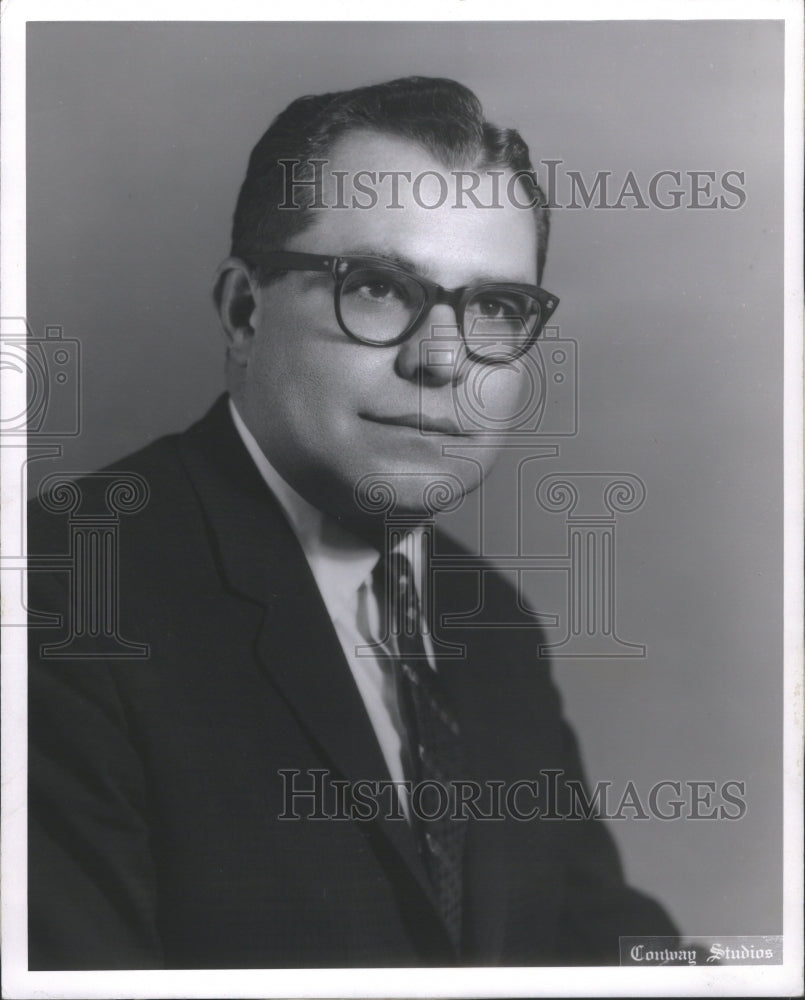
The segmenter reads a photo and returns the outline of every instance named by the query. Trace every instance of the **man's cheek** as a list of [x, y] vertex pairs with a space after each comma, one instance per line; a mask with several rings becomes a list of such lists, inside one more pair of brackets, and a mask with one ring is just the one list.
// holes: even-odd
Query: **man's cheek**
[[457, 391], [455, 402], [458, 409], [463, 412], [465, 419], [473, 429], [484, 431], [505, 430], [505, 422], [516, 419], [532, 401], [532, 396], [539, 387], [526, 377], [523, 370], [515, 366], [490, 366], [476, 365]]

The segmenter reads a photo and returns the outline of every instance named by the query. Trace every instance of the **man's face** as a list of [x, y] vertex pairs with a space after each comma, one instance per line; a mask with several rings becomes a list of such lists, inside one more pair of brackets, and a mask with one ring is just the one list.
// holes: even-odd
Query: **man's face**
[[[314, 506], [353, 522], [360, 515], [354, 499], [356, 485], [370, 475], [390, 483], [397, 496], [396, 512], [424, 512], [423, 487], [447, 475], [464, 493], [478, 487], [500, 452], [500, 429], [523, 408], [525, 394], [534, 390], [523, 359], [511, 365], [483, 365], [468, 361], [451, 306], [437, 304], [410, 338], [396, 346], [367, 346], [347, 337], [336, 320], [331, 274], [291, 271], [257, 290], [248, 358], [235, 397], [243, 417], [269, 460], [289, 483]], [[465, 195], [457, 200], [456, 177], [417, 144], [365, 130], [347, 135], [334, 146], [325, 171], [324, 201], [336, 205], [339, 194], [326, 181], [343, 170], [345, 179], [341, 202], [351, 203], [351, 180], [360, 171], [408, 171], [413, 179], [429, 170], [443, 176], [450, 192], [439, 208], [427, 208], [441, 201], [438, 178], [429, 174], [418, 189], [402, 180], [394, 209], [389, 185], [377, 183], [378, 203], [373, 209], [331, 208], [315, 210], [313, 224], [287, 242], [286, 250], [332, 255], [357, 255], [388, 258], [447, 288], [492, 281], [536, 283], [537, 239], [534, 214], [509, 203], [505, 196], [508, 173], [497, 179], [482, 173], [475, 194], [481, 205], [499, 204], [494, 208], [478, 207]], [[467, 404], [478, 410], [467, 419]], [[426, 345], [437, 337], [436, 351]]]

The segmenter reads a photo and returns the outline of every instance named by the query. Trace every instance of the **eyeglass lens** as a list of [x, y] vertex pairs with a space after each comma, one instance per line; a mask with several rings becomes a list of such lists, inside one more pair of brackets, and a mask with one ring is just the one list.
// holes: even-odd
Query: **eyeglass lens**
[[[353, 336], [370, 343], [383, 344], [399, 338], [420, 315], [427, 298], [426, 291], [414, 278], [396, 271], [379, 268], [360, 268], [349, 273], [343, 281], [340, 292], [340, 310], [342, 320]], [[494, 359], [517, 355], [530, 341], [540, 320], [540, 303], [525, 292], [487, 285], [482, 287], [465, 301], [462, 320], [463, 334], [470, 352], [478, 357]]]

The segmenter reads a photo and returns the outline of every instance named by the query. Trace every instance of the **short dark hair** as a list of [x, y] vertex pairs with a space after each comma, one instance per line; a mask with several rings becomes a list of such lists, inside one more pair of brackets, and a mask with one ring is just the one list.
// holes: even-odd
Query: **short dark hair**
[[278, 115], [253, 149], [234, 213], [231, 255], [244, 258], [267, 250], [282, 249], [289, 238], [312, 223], [314, 214], [307, 210], [315, 195], [311, 188], [300, 186], [299, 193], [294, 193], [299, 212], [279, 209], [286, 195], [286, 169], [280, 161], [296, 161], [294, 180], [314, 177], [310, 161], [327, 157], [335, 140], [352, 130], [366, 129], [414, 140], [449, 168], [472, 164], [482, 168], [504, 167], [518, 174], [528, 193], [528, 204], [534, 206], [538, 239], [537, 282], [541, 280], [546, 255], [550, 212], [531, 163], [528, 147], [516, 130], [497, 127], [484, 119], [482, 106], [473, 92], [453, 80], [412, 76], [356, 89], [296, 99]]

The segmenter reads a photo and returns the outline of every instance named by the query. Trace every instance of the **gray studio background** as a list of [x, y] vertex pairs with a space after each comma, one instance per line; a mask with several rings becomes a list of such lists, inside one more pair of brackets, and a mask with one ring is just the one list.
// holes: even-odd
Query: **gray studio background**
[[[534, 160], [561, 159], [565, 170], [612, 170], [615, 188], [631, 169], [643, 185], [658, 170], [745, 171], [746, 204], [739, 210], [557, 210], [544, 284], [563, 299], [556, 318], [562, 336], [578, 342], [580, 433], [562, 442], [560, 457], [531, 463], [524, 489], [528, 550], [561, 553], [565, 544], [565, 516], [541, 512], [530, 498], [541, 475], [560, 470], [629, 472], [646, 483], [644, 506], [618, 520], [617, 623], [621, 638], [646, 645], [646, 658], [566, 660], [555, 668], [592, 780], [633, 781], [642, 794], [661, 779], [746, 781], [747, 814], [738, 821], [613, 821], [630, 881], [662, 899], [687, 934], [781, 933], [782, 441], [782, 24], [749, 22], [520, 24], [33, 24], [28, 35], [28, 320], [37, 335], [50, 323], [81, 344], [81, 434], [63, 440], [63, 455], [30, 462], [31, 486], [46, 472], [92, 470], [202, 415], [223, 386], [223, 349], [208, 294], [215, 265], [227, 253], [230, 216], [250, 149], [272, 117], [296, 96], [415, 73], [455, 77], [476, 90], [491, 120], [518, 126], [529, 142]], [[513, 464], [505, 460], [486, 489], [485, 546], [493, 554], [515, 551]], [[563, 586], [556, 574], [531, 573], [525, 578], [533, 604], [556, 612]], [[472, 511], [454, 519], [455, 531], [473, 536]]]

